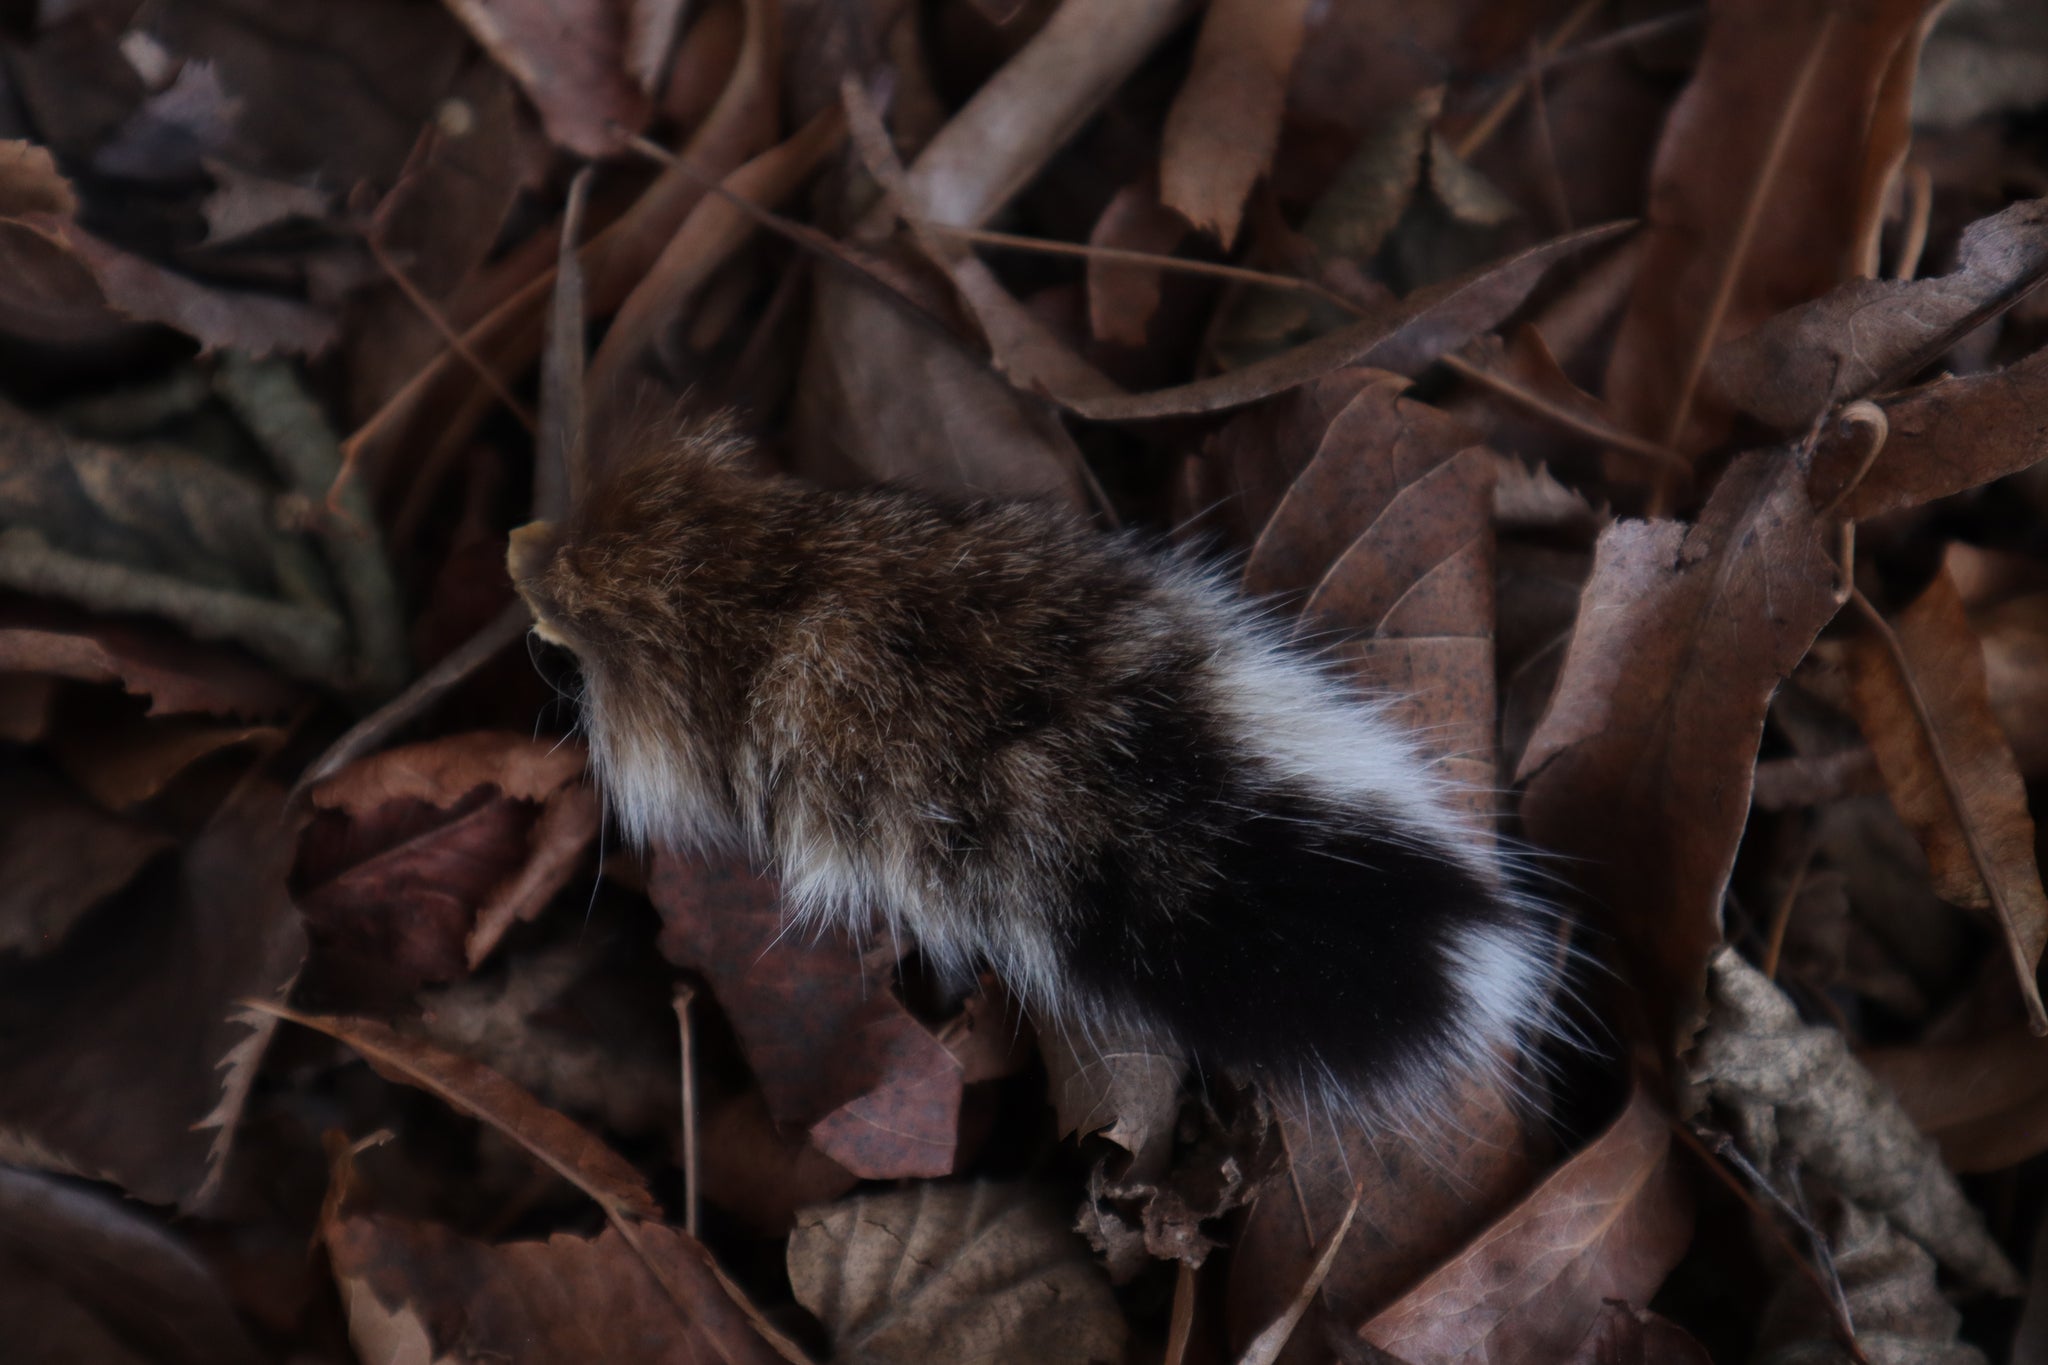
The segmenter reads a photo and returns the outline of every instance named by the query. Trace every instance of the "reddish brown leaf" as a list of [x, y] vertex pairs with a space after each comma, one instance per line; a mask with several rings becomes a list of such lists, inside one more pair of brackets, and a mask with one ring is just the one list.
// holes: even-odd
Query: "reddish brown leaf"
[[1188, 76], [1170, 109], [1162, 137], [1160, 169], [1161, 200], [1199, 228], [1213, 232], [1227, 250], [1235, 240], [1244, 202], [1255, 181], [1268, 171], [1279, 135], [1282, 109], [1291, 68], [1303, 40], [1308, 0], [1217, 0], [1206, 11]]
[[492, 1069], [369, 1019], [305, 1014], [276, 1005], [251, 1000], [255, 1010], [321, 1032], [349, 1046], [385, 1079], [425, 1090], [459, 1112], [490, 1126], [542, 1165], [584, 1192], [610, 1215], [657, 1219], [661, 1211], [641, 1174], [623, 1158], [573, 1121], [550, 1109]]
[[2037, 1019], [2042, 1011], [2034, 980], [2048, 937], [2048, 900], [2034, 854], [2035, 829], [2021, 775], [1990, 708], [1982, 653], [1953, 582], [1944, 570], [1897, 617], [1893, 628], [1910, 677], [1902, 676], [1887, 644], [1866, 634], [1846, 647], [1851, 707], [1876, 760], [1894, 806], [1926, 850], [1937, 893], [1952, 903], [1983, 909], [1996, 908], [2006, 934], [2021, 989]]
[[294, 830], [282, 814], [282, 791], [269, 783], [249, 782], [229, 801], [185, 852], [178, 876], [149, 882], [149, 894], [127, 899], [102, 931], [42, 959], [36, 976], [0, 995], [0, 1148], [49, 1166], [107, 1178], [147, 1202], [202, 1207], [216, 1187], [268, 1029], [231, 1016], [236, 999], [280, 993], [292, 981], [304, 952], [304, 936], [284, 890]]
[[1708, 956], [1721, 939], [1721, 902], [1748, 809], [1755, 755], [1769, 698], [1834, 611], [1831, 562], [1822, 549], [1799, 463], [1781, 450], [1745, 455], [1722, 478], [1697, 525], [1660, 521], [1620, 521], [1603, 533], [1556, 691], [1520, 762], [1518, 776], [1529, 780], [1522, 808], [1526, 826], [1538, 843], [1568, 855], [1625, 951], [1664, 1046], [1680, 1045], [1701, 1002]]
[[468, 1239], [441, 1225], [379, 1215], [345, 1215], [331, 1219], [322, 1231], [353, 1336], [366, 1362], [456, 1358], [485, 1359], [516, 1365], [584, 1365], [588, 1362], [654, 1360], [759, 1365], [782, 1360], [717, 1273], [705, 1249], [681, 1230], [653, 1224], [635, 1228], [632, 1245], [615, 1227], [591, 1238], [559, 1233], [549, 1239], [491, 1245]]
[[415, 982], [450, 980], [476, 967], [513, 923], [534, 917], [564, 885], [597, 834], [600, 815], [596, 793], [581, 781], [585, 755], [578, 745], [537, 741], [499, 732], [477, 731], [372, 755], [311, 789], [316, 815], [305, 833], [294, 875], [300, 908], [316, 935], [384, 962]]
[[1720, 392], [1736, 407], [1780, 429], [1801, 433], [1834, 403], [1896, 386], [1938, 358], [1962, 335], [2015, 303], [2048, 276], [2048, 200], [2029, 200], [1970, 225], [1961, 238], [1958, 267], [1949, 275], [1914, 281], [1851, 280], [1817, 300], [1782, 313], [1717, 350], [1710, 373]]
[[716, 1107], [704, 1117], [700, 1140], [703, 1196], [707, 1201], [738, 1216], [760, 1235], [778, 1237], [788, 1235], [800, 1210], [840, 1198], [858, 1184], [858, 1178], [801, 1136], [793, 1137], [775, 1124], [760, 1090], [751, 1090]]
[[835, 931], [788, 931], [775, 884], [750, 874], [736, 860], [699, 861], [662, 854], [656, 860], [648, 891], [663, 916], [662, 951], [671, 961], [703, 972], [731, 1022], [777, 1121], [804, 1126], [821, 1152], [864, 1179], [946, 1174], [952, 1171], [963, 1082], [960, 1064], [894, 997], [886, 970], [867, 971], [851, 942]]
[[1790, 9], [1778, 0], [1733, 0], [1714, 6], [1699, 66], [1667, 119], [1651, 182], [1649, 243], [1610, 363], [1605, 394], [1633, 429], [1664, 443], [1694, 450], [1717, 439], [1729, 420], [1724, 400], [1697, 392], [1698, 369], [1713, 342], [1741, 337], [1775, 313], [1817, 297], [1843, 280], [1865, 271], [1863, 242], [1907, 138], [1906, 105], [1889, 83], [1910, 80], [1929, 0], [1886, 0], [1864, 7], [1806, 3]]
[[94, 724], [75, 724], [51, 738], [49, 746], [69, 777], [101, 805], [112, 810], [127, 810], [158, 797], [184, 774], [218, 755], [241, 750], [244, 761], [274, 751], [286, 737], [279, 727], [222, 724], [190, 715], [149, 720], [133, 715], [132, 708], [121, 703], [115, 714], [93, 717]]
[[626, 62], [627, 17], [618, 6], [593, 3], [566, 5], [557, 0], [444, 0], [492, 57], [517, 80], [538, 109], [554, 142], [588, 158], [619, 153], [627, 137], [642, 130], [652, 106], [644, 90], [630, 76]]
[[1361, 1338], [1413, 1365], [1474, 1359], [1539, 1362], [1564, 1358], [1579, 1344], [1606, 1299], [1645, 1304], [1683, 1253], [1691, 1235], [1691, 1200], [1672, 1158], [1668, 1118], [1639, 1090], [1614, 1124], [1451, 1260], [1360, 1329]]

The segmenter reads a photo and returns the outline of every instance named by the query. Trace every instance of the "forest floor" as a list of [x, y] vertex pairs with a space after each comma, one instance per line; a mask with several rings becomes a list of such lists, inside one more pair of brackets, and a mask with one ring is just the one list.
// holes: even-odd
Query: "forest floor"
[[[2048, 165], [2048, 15], [2026, 0], [1208, 0], [48, 0], [0, 7], [0, 1339], [0, 1358], [29, 1362], [1144, 1362], [2048, 1361], [2048, 1022], [2037, 981], [2048, 925], [2033, 801], [2048, 793]], [[1145, 1046], [1095, 1047], [1036, 1024], [989, 974], [963, 1000], [909, 944], [787, 934], [777, 885], [735, 858], [621, 847], [504, 562], [512, 528], [568, 509], [593, 467], [650, 423], [718, 405], [799, 477], [1048, 500], [1219, 556], [1412, 725], [1485, 826], [1524, 846], [1589, 962], [1562, 1008], [1587, 1044], [1462, 1089], [1419, 1131], [1361, 1131]]]

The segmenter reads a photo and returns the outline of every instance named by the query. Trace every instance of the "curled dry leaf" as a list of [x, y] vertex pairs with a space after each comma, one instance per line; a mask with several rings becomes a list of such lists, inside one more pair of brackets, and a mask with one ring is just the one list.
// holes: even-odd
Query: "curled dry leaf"
[[1652, 175], [1648, 243], [1608, 369], [1606, 394], [1634, 430], [1690, 452], [1713, 442], [1729, 424], [1725, 400], [1698, 391], [1699, 370], [1715, 340], [1742, 337], [1772, 315], [1814, 298], [1867, 267], [1862, 260], [1885, 190], [1909, 137], [1905, 98], [1931, 0], [1886, 0], [1863, 6], [1812, 5], [1790, 9], [1775, 0], [1737, 0], [1714, 7], [1698, 67], [1666, 120]]
[[[1899, 1365], [1983, 1365], [1983, 1353], [1957, 1340], [1962, 1318], [1938, 1285], [1935, 1260], [1887, 1219], [1845, 1200], [1831, 1199], [1823, 1228], [1831, 1254], [1831, 1273], [1864, 1358]], [[1754, 1359], [1761, 1365], [1814, 1365], [1843, 1358], [1834, 1312], [1810, 1278], [1789, 1268], [1776, 1276], [1776, 1288], [1766, 1309]]]
[[554, 142], [586, 158], [618, 154], [629, 136], [640, 131], [651, 113], [651, 101], [627, 69], [628, 18], [620, 6], [595, 2], [565, 4], [558, 0], [445, 0], [448, 7], [531, 98]]
[[963, 1078], [960, 1062], [895, 998], [887, 970], [869, 971], [852, 943], [836, 931], [793, 930], [784, 920], [779, 889], [735, 860], [691, 860], [663, 852], [655, 859], [648, 890], [664, 921], [660, 948], [671, 961], [702, 972], [731, 1022], [776, 1121], [806, 1127], [819, 1150], [858, 1176], [878, 1179], [947, 1174], [953, 1169]]
[[357, 762], [312, 788], [313, 817], [301, 841], [294, 879], [300, 908], [315, 936], [384, 963], [416, 982], [453, 980], [476, 968], [514, 923], [536, 917], [573, 873], [597, 834], [601, 815], [596, 792], [583, 782], [583, 748], [493, 731], [473, 731], [377, 754]]
[[1653, 1100], [1638, 1089], [1614, 1124], [1475, 1238], [1460, 1253], [1366, 1323], [1357, 1334], [1370, 1344], [1413, 1365], [1480, 1359], [1505, 1362], [1540, 1362], [1566, 1358], [1582, 1339], [1607, 1299], [1645, 1304], [1683, 1253], [1690, 1239], [1692, 1216], [1688, 1191], [1673, 1160], [1669, 1120]]
[[1254, 183], [1269, 170], [1278, 140], [1289, 74], [1302, 43], [1309, 6], [1306, 0], [1217, 0], [1206, 9], [1189, 73], [1169, 111], [1162, 136], [1160, 171], [1161, 200], [1198, 228], [1214, 233], [1227, 251], [1236, 238], [1244, 203]]
[[[282, 813], [282, 792], [270, 783], [246, 781], [185, 850], [176, 877], [150, 881], [147, 894], [125, 899], [89, 941], [70, 942], [38, 962], [35, 975], [0, 992], [0, 1151], [41, 1152], [64, 1169], [110, 1180], [144, 1201], [202, 1209], [215, 1192], [269, 1028], [231, 1016], [236, 999], [278, 995], [293, 981], [304, 952], [303, 931], [285, 893], [285, 875], [296, 830]], [[174, 1051], [161, 1046], [166, 1037], [183, 1040]]]
[[1842, 1035], [1832, 1028], [1805, 1025], [1784, 993], [1728, 947], [1714, 957], [1711, 976], [1712, 1016], [1692, 1060], [1693, 1079], [1738, 1116], [1737, 1129], [1753, 1159], [1769, 1171], [1791, 1157], [1858, 1205], [1879, 1212], [1974, 1287], [2017, 1294], [2021, 1282], [1946, 1166], [1933, 1142], [1919, 1133], [1892, 1093], [1851, 1056]]
[[1892, 802], [1927, 854], [1936, 892], [1950, 903], [1994, 911], [2004, 931], [2021, 990], [2037, 1020], [2042, 1014], [2034, 979], [2048, 938], [2048, 898], [2034, 856], [2035, 829], [2023, 780], [1989, 704], [1983, 656], [1952, 579], [1944, 570], [1899, 614], [1891, 627], [1902, 657], [1894, 658], [1889, 644], [1866, 633], [1845, 646], [1850, 707], [1874, 755]]
[[1882, 403], [1888, 434], [1872, 458], [1867, 437], [1839, 423], [1824, 435], [1814, 461], [1812, 487], [1817, 504], [1839, 500], [1834, 512], [1843, 518], [1860, 521], [1938, 499], [2024, 469], [2048, 456], [2048, 437], [2040, 417], [2048, 398], [2048, 349], [2000, 371], [1943, 380]]
[[1835, 403], [1896, 386], [1938, 358], [1964, 334], [2014, 304], [2048, 276], [2048, 199], [2024, 201], [1970, 225], [1961, 238], [1958, 267], [1948, 275], [1915, 281], [1851, 280], [1816, 300], [1780, 314], [1717, 350], [1709, 374], [1732, 405], [1783, 431], [1802, 432]]
[[514, 1365], [584, 1365], [592, 1361], [718, 1361], [728, 1365], [768, 1365], [788, 1358], [765, 1339], [701, 1245], [679, 1229], [646, 1223], [635, 1228], [631, 1242], [614, 1227], [592, 1238], [559, 1233], [546, 1240], [493, 1245], [472, 1240], [440, 1225], [383, 1215], [345, 1214], [329, 1218], [322, 1231], [353, 1340], [363, 1365], [409, 1365], [443, 1359], [489, 1360]]
[[177, 1238], [130, 1203], [31, 1172], [0, 1166], [0, 1317], [7, 1321], [8, 1351], [22, 1361], [150, 1362], [154, 1365], [260, 1365], [271, 1357], [255, 1344], [213, 1271]]
[[1580, 860], [1575, 869], [1610, 922], [1666, 1047], [1681, 1046], [1702, 1001], [1707, 960], [1721, 940], [1721, 902], [1748, 811], [1755, 756], [1769, 699], [1836, 608], [1830, 590], [1832, 563], [1822, 549], [1801, 466], [1783, 450], [1743, 456], [1723, 475], [1696, 526], [1670, 521], [1619, 521], [1602, 534], [1556, 691], [1520, 761], [1518, 776], [1529, 780], [1522, 807], [1526, 828], [1540, 844]]
[[1027, 1186], [992, 1183], [942, 1185], [925, 1182], [900, 1191], [858, 1197], [801, 1214], [788, 1248], [788, 1270], [798, 1300], [824, 1323], [834, 1342], [834, 1359], [850, 1365], [919, 1365], [929, 1361], [972, 1360], [1040, 1365], [1111, 1365], [1124, 1359], [1127, 1328], [1108, 1284], [1060, 1209]]

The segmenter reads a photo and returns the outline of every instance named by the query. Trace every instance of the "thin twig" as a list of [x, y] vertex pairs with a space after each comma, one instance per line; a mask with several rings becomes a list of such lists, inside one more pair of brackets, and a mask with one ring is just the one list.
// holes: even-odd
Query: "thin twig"
[[1168, 1340], [1161, 1365], [1183, 1365], [1193, 1331], [1198, 1271], [1183, 1260], [1178, 1266], [1174, 1297], [1172, 1301]]
[[1760, 969], [1767, 978], [1775, 981], [1793, 910], [1805, 887], [1812, 864], [1820, 845], [1819, 831], [1817, 825], [1803, 839], [1792, 877], [1774, 910], [1765, 955]]
[[1615, 426], [1600, 422], [1563, 406], [1505, 376], [1476, 365], [1453, 352], [1445, 352], [1437, 361], [1454, 372], [1503, 396], [1551, 422], [1591, 441], [1637, 455], [1660, 466], [1673, 475], [1690, 479], [1691, 471], [1685, 461], [1672, 450]]
[[474, 373], [530, 434], [538, 430], [535, 414], [511, 392], [504, 382], [483, 360], [437, 305], [416, 286], [387, 252], [377, 233], [366, 232], [363, 238], [373, 259], [402, 294], [431, 326], [441, 339]]
[[1675, 1119], [1669, 1120], [1671, 1130], [1754, 1216], [1755, 1223], [1767, 1233], [1828, 1305], [1836, 1340], [1861, 1365], [1870, 1365], [1857, 1340], [1845, 1304], [1838, 1301], [1835, 1286], [1830, 1285], [1811, 1260], [1810, 1250], [1804, 1253], [1790, 1241], [1767, 1208], [1760, 1204], [1750, 1185], [1723, 1166], [1723, 1157], [1737, 1163], [1775, 1207], [1782, 1211], [1804, 1230], [1811, 1231], [1806, 1219], [1785, 1204], [1781, 1196], [1739, 1152], [1724, 1134], [1715, 1134], [1712, 1144]]
[[1332, 1270], [1335, 1260], [1356, 1217], [1362, 1202], [1363, 1185], [1362, 1180], [1354, 1186], [1349, 1202], [1339, 1223], [1308, 1273], [1296, 1295], [1278, 1317], [1257, 1335], [1239, 1358], [1238, 1365], [1269, 1365], [1278, 1358]]
[[415, 680], [407, 688], [349, 729], [300, 775], [286, 799], [293, 802], [314, 785], [339, 771], [355, 758], [376, 748], [383, 740], [424, 711], [502, 649], [520, 637], [531, 623], [531, 615], [523, 600], [514, 600], [474, 635]]
[[[1453, 150], [1460, 160], [1469, 160], [1487, 142], [1519, 104], [1526, 91], [1525, 82], [1517, 81], [1502, 92], [1474, 125], [1454, 146]], [[1579, 4], [1540, 45], [1539, 56], [1544, 59], [1552, 56], [1598, 12], [1606, 0], [1582, 0]]]
[[593, 168], [587, 165], [580, 169], [569, 186], [560, 232], [552, 298], [541, 365], [542, 426], [537, 435], [531, 518], [549, 522], [567, 514], [581, 499], [587, 480], [585, 438], [585, 305], [583, 276], [578, 251]]
[[1851, 585], [1849, 600], [1879, 639], [1900, 679], [1911, 708], [1925, 738], [1946, 797], [1976, 871], [1994, 907], [2002, 934], [2018, 972], [2021, 994], [2028, 1013], [2030, 1031], [2037, 1036], [2048, 1035], [2048, 1013], [2034, 984], [2035, 965], [2028, 960], [2026, 949], [2019, 936], [2017, 915], [1995, 870], [1964, 800], [1960, 779], [1951, 762], [1929, 706], [1896, 632], [1861, 591]]
[[1918, 163], [1911, 163], [1905, 168], [1904, 181], [1907, 202], [1904, 234], [1893, 274], [1894, 279], [1903, 281], [1912, 279], [1916, 275], [1928, 237], [1933, 198], [1931, 174], [1927, 167]]
[[[1787, 95], [1722, 265], [1711, 300], [1696, 334], [1679, 387], [1671, 405], [1662, 443], [1675, 449], [1685, 429], [1712, 349], [1728, 310], [1759, 225], [1764, 204], [1792, 142], [1792, 134], [1838, 20], [1831, 9], [1824, 16]], [[1661, 515], [1671, 491], [1660, 484], [1652, 497], [1651, 515]]]
[[680, 1110], [682, 1130], [685, 1218], [685, 1227], [692, 1237], [699, 1236], [699, 1133], [693, 1031], [690, 1009], [695, 993], [694, 987], [687, 983], [677, 985], [672, 1005], [678, 1020], [680, 1052]]
[[1356, 316], [1364, 316], [1368, 311], [1341, 294], [1313, 280], [1218, 263], [1203, 262], [1158, 253], [1030, 237], [996, 231], [960, 227], [924, 219], [905, 218], [916, 230], [987, 246], [1052, 255], [1069, 256], [1148, 267], [1168, 272], [1211, 277], [1277, 289], [1314, 294]]

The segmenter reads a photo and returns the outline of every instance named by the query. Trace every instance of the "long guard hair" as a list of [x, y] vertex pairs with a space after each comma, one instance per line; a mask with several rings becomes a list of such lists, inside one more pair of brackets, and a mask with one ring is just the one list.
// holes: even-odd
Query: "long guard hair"
[[774, 870], [799, 918], [863, 927], [873, 913], [950, 973], [991, 966], [1036, 1015], [1068, 1027], [1133, 1029], [1184, 1050], [1204, 1069], [1237, 1069], [1371, 1117], [1426, 1112], [1462, 1075], [1495, 1071], [1552, 1018], [1558, 940], [1550, 912], [1514, 891], [1491, 842], [1474, 831], [1408, 737], [1193, 557], [1098, 532], [1050, 505], [996, 501], [950, 503], [899, 487], [838, 492], [751, 472], [731, 422], [720, 417], [617, 462], [565, 521], [516, 531], [509, 566], [544, 636], [578, 655], [593, 765], [627, 836], [645, 844], [739, 846]]

